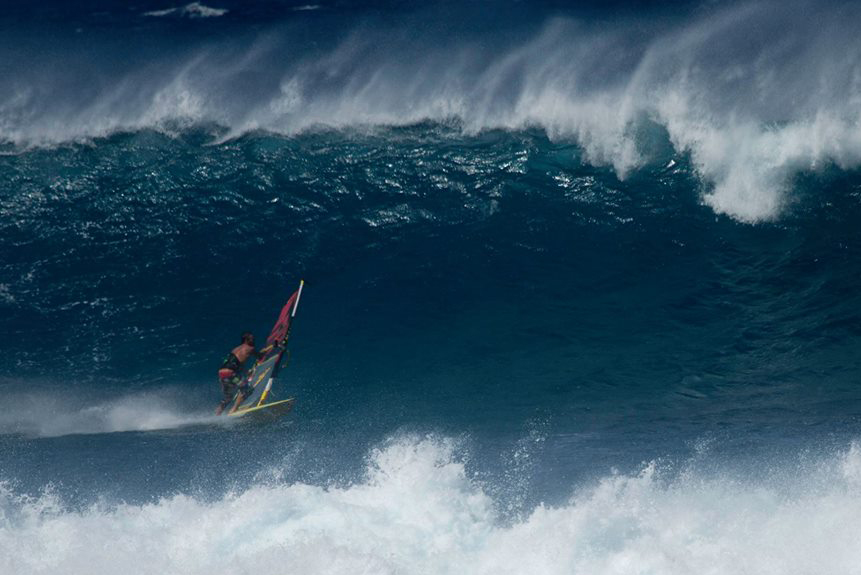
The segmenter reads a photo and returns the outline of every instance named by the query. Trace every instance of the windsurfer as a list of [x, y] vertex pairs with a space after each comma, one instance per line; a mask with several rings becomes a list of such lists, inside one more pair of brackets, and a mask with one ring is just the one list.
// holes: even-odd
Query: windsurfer
[[242, 334], [241, 344], [233, 349], [224, 360], [218, 372], [218, 376], [223, 395], [223, 399], [216, 409], [216, 415], [220, 415], [227, 406], [235, 399], [231, 412], [235, 410], [238, 406], [251, 392], [251, 387], [244, 381], [241, 373], [244, 364], [249, 357], [258, 355], [254, 346], [254, 336], [250, 331]]

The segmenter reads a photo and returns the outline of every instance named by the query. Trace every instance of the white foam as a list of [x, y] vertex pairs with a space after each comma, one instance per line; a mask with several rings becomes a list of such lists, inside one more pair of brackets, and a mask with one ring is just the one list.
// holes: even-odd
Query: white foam
[[145, 574], [182, 573], [191, 575], [248, 573], [289, 574], [439, 574], [464, 573], [493, 575], [523, 573], [608, 575], [638, 573], [735, 575], [739, 573], [775, 574], [856, 573], [861, 562], [861, 492], [856, 478], [860, 452], [856, 446], [797, 476], [745, 481], [726, 477], [705, 477], [692, 472], [666, 479], [653, 463], [634, 476], [610, 475], [590, 487], [582, 486], [566, 504], [555, 508], [540, 506], [514, 525], [500, 522], [494, 511], [497, 506], [452, 455], [452, 444], [446, 440], [402, 438], [371, 454], [365, 480], [349, 487], [322, 487], [304, 484], [258, 486], [210, 503], [180, 494], [148, 505], [96, 505], [82, 511], [69, 511], [50, 493], [31, 501], [0, 490], [0, 572], [24, 575], [62, 572], [69, 575], [110, 573]]
[[12, 293], [8, 284], [0, 284], [0, 301], [1, 301], [7, 304], [14, 304], [16, 301], [14, 296]]
[[169, 16], [174, 14], [194, 18], [209, 18], [222, 16], [229, 11], [226, 9], [214, 8], [206, 6], [198, 2], [194, 2], [183, 6], [160, 10], [145, 12], [143, 16], [156, 17], [162, 17]]
[[176, 13], [180, 8], [170, 8], [168, 9], [150, 11], [143, 13], [144, 16], [155, 17], [162, 17], [170, 15]]

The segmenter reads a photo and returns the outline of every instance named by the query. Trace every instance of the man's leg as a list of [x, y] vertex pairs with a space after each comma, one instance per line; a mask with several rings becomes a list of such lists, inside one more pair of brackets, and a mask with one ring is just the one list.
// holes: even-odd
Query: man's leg
[[220, 415], [233, 399], [237, 388], [236, 384], [230, 381], [221, 380], [223, 398], [216, 410], [215, 414], [216, 416]]
[[251, 391], [250, 386], [246, 385], [240, 386], [236, 395], [236, 400], [233, 406], [229, 412], [231, 414], [235, 412], [244, 399], [250, 395]]

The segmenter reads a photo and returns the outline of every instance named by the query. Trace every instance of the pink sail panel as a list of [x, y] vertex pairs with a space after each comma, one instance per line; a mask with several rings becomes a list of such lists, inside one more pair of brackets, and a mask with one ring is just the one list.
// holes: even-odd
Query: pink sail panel
[[298, 298], [299, 290], [292, 294], [292, 295], [281, 311], [279, 318], [267, 339], [267, 345], [282, 341], [288, 333], [292, 317], [290, 316]]

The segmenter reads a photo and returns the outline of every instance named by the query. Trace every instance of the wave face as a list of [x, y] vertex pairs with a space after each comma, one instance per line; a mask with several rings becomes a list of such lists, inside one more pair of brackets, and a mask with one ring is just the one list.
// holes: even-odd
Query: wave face
[[[13, 3], [0, 17], [0, 69], [0, 160], [0, 397], [0, 573], [110, 572], [439, 573], [459, 572], [624, 573], [855, 572], [857, 555], [861, 342], [861, 177], [857, 168], [856, 6], [758, 3], [645, 7], [621, 2], [580, 5], [499, 3], [492, 12], [450, 4], [375, 3], [139, 2], [132, 10], [93, 0], [82, 3]], [[307, 281], [277, 397], [296, 396], [296, 411], [272, 424], [228, 423], [211, 415], [221, 396], [214, 371], [245, 329], [263, 337], [301, 277]]]

